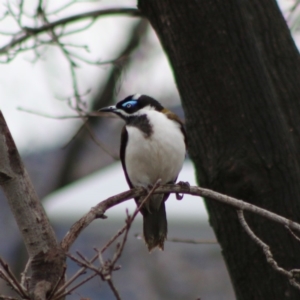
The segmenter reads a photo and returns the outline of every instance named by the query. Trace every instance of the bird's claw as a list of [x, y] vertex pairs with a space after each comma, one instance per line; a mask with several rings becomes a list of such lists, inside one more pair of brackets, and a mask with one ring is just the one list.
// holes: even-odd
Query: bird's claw
[[[181, 181], [177, 183], [178, 185], [184, 188], [189, 189], [190, 185], [189, 182], [185, 182]], [[178, 200], [182, 200], [184, 196], [184, 194], [176, 193], [175, 196], [176, 194], [176, 199]]]
[[190, 186], [189, 182], [188, 182], [181, 181], [177, 183], [179, 186], [187, 188], [190, 188]]
[[180, 201], [181, 200], [183, 199], [184, 195], [185, 194], [175, 193], [176, 197], [176, 199]]

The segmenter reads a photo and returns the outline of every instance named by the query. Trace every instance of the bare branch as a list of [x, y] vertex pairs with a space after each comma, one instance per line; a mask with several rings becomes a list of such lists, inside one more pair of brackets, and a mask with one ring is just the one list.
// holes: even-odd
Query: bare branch
[[295, 274], [299, 274], [300, 270], [296, 270], [296, 269], [288, 271], [278, 266], [278, 264], [275, 260], [269, 246], [265, 243], [257, 236], [255, 234], [252, 230], [247, 223], [245, 218], [244, 215], [243, 210], [239, 209], [238, 211], [237, 209], [238, 218], [241, 225], [246, 232], [250, 237], [263, 251], [266, 257], [267, 262], [269, 263], [274, 270], [286, 276], [289, 280], [290, 284], [300, 290], [300, 284], [296, 281]]
[[[90, 269], [96, 273], [101, 276], [102, 280], [107, 281], [114, 294], [116, 299], [120, 299], [119, 293], [117, 291], [111, 280], [111, 272], [120, 269], [114, 265], [119, 258], [120, 258], [126, 242], [129, 230], [133, 221], [138, 213], [142, 205], [145, 203], [158, 187], [160, 181], [159, 179], [134, 212], [132, 216], [127, 215], [126, 223], [121, 230], [119, 230], [112, 239], [107, 242], [107, 243], [100, 251], [96, 249], [97, 253], [89, 262], [82, 254], [78, 252], [76, 253], [81, 257], [81, 261], [69, 254], [67, 255], [82, 267], [78, 272], [59, 289], [55, 295], [55, 299], [57, 299], [62, 295], [66, 295], [67, 292], [64, 292], [67, 286], [68, 286], [81, 275], [84, 273], [87, 268]], [[101, 255], [123, 232], [125, 232], [122, 243], [117, 245], [116, 251], [112, 260], [108, 260], [104, 262]], [[92, 264], [98, 257], [101, 264], [101, 268], [99, 269]], [[100, 217], [105, 218], [102, 214]], [[85, 278], [82, 282], [86, 282]], [[70, 289], [73, 291], [75, 288]], [[78, 286], [82, 284], [76, 285]]]
[[[116, 154], [111, 150], [107, 149], [106, 145], [99, 141], [88, 124], [86, 122], [87, 118], [90, 117], [98, 117], [103, 116], [103, 112], [93, 112], [87, 113], [89, 112], [81, 113], [79, 111], [79, 115], [69, 116], [52, 116], [45, 113], [35, 111], [26, 109], [18, 106], [18, 110], [29, 113], [33, 114], [47, 118], [54, 119], [62, 120], [67, 119], [81, 119], [83, 123], [82, 125], [77, 132], [67, 144], [67, 145], [76, 138], [83, 128], [87, 129], [92, 139], [103, 151], [109, 155], [115, 160], [119, 160], [119, 156]], [[107, 116], [109, 117], [116, 118], [115, 116]]]
[[26, 276], [28, 272], [29, 268], [31, 264], [32, 259], [30, 257], [27, 262], [23, 272], [21, 274], [21, 286], [23, 286], [24, 287], [26, 283], [26, 278], [27, 278]]
[[81, 116], [79, 115], [61, 116], [53, 116], [46, 113], [36, 111], [28, 109], [21, 107], [17, 107], [18, 110], [32, 114], [39, 116], [45, 117], [46, 118], [62, 120], [65, 119], [79, 119], [91, 117], [99, 117], [104, 116], [107, 118], [112, 118], [117, 119], [117, 117], [113, 115], [110, 115], [106, 113], [100, 112], [85, 112], [85, 114]]
[[130, 190], [111, 197], [101, 202], [90, 210], [87, 214], [74, 224], [72, 226], [69, 231], [64, 238], [61, 243], [62, 248], [66, 251], [68, 251], [70, 247], [79, 235], [83, 229], [85, 229], [91, 222], [97, 218], [107, 218], [104, 214], [106, 210], [112, 207], [132, 198], [136, 197], [141, 194], [141, 190]]
[[[300, 226], [299, 224], [266, 210], [240, 200], [205, 189], [194, 186], [185, 185], [181, 183], [176, 185], [166, 185], [157, 187], [153, 193], [180, 193], [201, 196], [227, 204], [239, 209], [245, 210], [257, 214], [291, 228], [300, 232]], [[67, 251], [83, 229], [89, 225], [95, 218], [107, 218], [104, 214], [107, 209], [132, 198], [143, 196], [147, 193], [142, 189], [133, 189], [109, 198], [101, 202], [90, 210], [90, 212], [74, 224], [61, 243], [64, 249]], [[86, 259], [82, 260], [77, 260], [82, 267], [66, 284], [67, 287], [69, 285], [88, 268], [97, 273], [102, 272], [91, 264], [99, 257], [102, 267], [104, 264], [101, 254], [124, 232], [128, 231], [128, 224], [126, 223], [124, 227], [98, 252], [98, 254], [88, 261]], [[289, 271], [289, 279], [292, 285], [298, 286], [298, 284], [295, 280], [295, 274], [299, 274], [297, 269]], [[171, 241], [176, 242], [198, 243], [204, 241], [175, 239], [171, 239]], [[105, 267], [114, 270], [112, 263]], [[122, 249], [120, 244], [115, 255], [118, 259], [118, 249]], [[126, 240], [126, 232], [123, 241], [123, 247]], [[139, 212], [138, 208], [132, 217]], [[110, 279], [109, 275], [106, 280]], [[62, 289], [58, 293], [62, 293]], [[114, 259], [115, 263], [118, 260]]]
[[91, 138], [101, 149], [115, 160], [119, 160], [119, 154], [116, 154], [115, 151], [109, 150], [106, 145], [99, 140], [94, 133], [93, 130], [87, 121], [88, 120], [83, 120], [83, 126], [85, 127], [89, 134]]
[[17, 287], [8, 275], [1, 269], [0, 270], [0, 278], [2, 278], [10, 288], [18, 294], [20, 294]]
[[[77, 115], [63, 116], [52, 116], [45, 113], [35, 111], [26, 109], [21, 107], [16, 108], [21, 111], [36, 115], [41, 116], [47, 118], [60, 120], [69, 119], [81, 119], [82, 117]], [[91, 116], [92, 115], [88, 114], [84, 116], [87, 117]]]
[[160, 183], [161, 180], [159, 179], [154, 185], [147, 195], [146, 196], [141, 202], [134, 212], [132, 216], [128, 215], [128, 210], [127, 212], [126, 227], [127, 225], [125, 232], [122, 242], [117, 249], [117, 250], [111, 263], [112, 267], [114, 266], [117, 261], [120, 257], [122, 253], [127, 239], [128, 233], [133, 221], [143, 205], [147, 202], [150, 197], [155, 191], [158, 187]]
[[20, 296], [25, 298], [28, 297], [27, 291], [26, 291], [24, 287], [22, 287], [10, 269], [7, 263], [0, 257], [0, 264], [4, 270], [5, 271], [7, 280], [9, 280], [8, 282]]
[[121, 298], [118, 291], [113, 283], [112, 279], [108, 279], [110, 280], [107, 280], [108, 284], [117, 300], [121, 300]]
[[300, 242], [300, 238], [292, 231], [290, 227], [286, 226], [285, 225], [286, 228], [295, 239], [299, 242]]
[[173, 238], [167, 238], [167, 242], [181, 243], [192, 244], [204, 244], [206, 245], [211, 244], [218, 245], [218, 242], [215, 240], [209, 240], [195, 239], [191, 239]]
[[[84, 267], [79, 270], [68, 280], [57, 290], [53, 297], [57, 298], [59, 299], [65, 292], [66, 288], [70, 286], [75, 280], [85, 273], [86, 268]], [[97, 258], [97, 256], [94, 256], [93, 260], [91, 260], [91, 262], [95, 261]], [[70, 254], [66, 254], [69, 256], [70, 258]]]
[[2, 295], [0, 295], [0, 300], [19, 300], [13, 297], [6, 296]]
[[[196, 196], [200, 196], [208, 199], [215, 200], [233, 207], [251, 212], [288, 227], [299, 232], [300, 232], [300, 224], [299, 224], [288, 219], [249, 203], [206, 189], [195, 186], [191, 186], [179, 184], [175, 185], [167, 185], [159, 186], [153, 193], [177, 193], [188, 194]], [[97, 218], [106, 218], [104, 214], [106, 210], [127, 200], [145, 195], [146, 191], [141, 188], [136, 188], [111, 197], [101, 202], [94, 207], [84, 216], [74, 224], [61, 242], [62, 247], [67, 251], [79, 235], [83, 229], [85, 229], [91, 222]]]
[[97, 276], [97, 273], [93, 273], [95, 274], [92, 274], [77, 284], [69, 290], [57, 295], [54, 295], [54, 296], [53, 300], [58, 300], [65, 296], [69, 295], [70, 294], [79, 287], [83, 285], [83, 284], [87, 282], [96, 276]]
[[96, 10], [79, 14], [64, 18], [58, 20], [44, 25], [37, 28], [23, 27], [23, 32], [21, 32], [19, 37], [15, 37], [6, 45], [0, 48], [0, 54], [6, 54], [9, 50], [33, 37], [45, 32], [55, 29], [56, 27], [63, 26], [68, 24], [86, 19], [96, 19], [100, 17], [111, 15], [118, 15], [122, 16], [123, 15], [135, 17], [141, 15], [140, 11], [134, 8], [112, 8], [110, 9], [106, 9]]

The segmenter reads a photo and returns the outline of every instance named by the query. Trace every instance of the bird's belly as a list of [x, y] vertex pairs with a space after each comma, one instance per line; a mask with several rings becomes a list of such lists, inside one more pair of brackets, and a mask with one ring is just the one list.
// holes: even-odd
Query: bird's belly
[[166, 136], [161, 134], [145, 137], [141, 131], [134, 127], [127, 127], [128, 135], [128, 143], [126, 149], [125, 160], [127, 172], [131, 183], [135, 186], [139, 186], [148, 187], [156, 183], [158, 179], [161, 179], [161, 183], [164, 184], [173, 181], [175, 181], [182, 167], [185, 156], [185, 146], [182, 133], [178, 130]]

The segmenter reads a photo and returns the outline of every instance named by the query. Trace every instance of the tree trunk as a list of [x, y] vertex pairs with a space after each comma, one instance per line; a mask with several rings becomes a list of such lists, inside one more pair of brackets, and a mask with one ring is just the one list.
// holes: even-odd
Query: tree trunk
[[[34, 189], [6, 123], [1, 111], [0, 112], [0, 186], [3, 190], [22, 236], [27, 250], [30, 261], [31, 276], [29, 289], [30, 299], [35, 300], [45, 300], [52, 290], [64, 282], [65, 255], [57, 241], [56, 237], [43, 208]], [[62, 296], [61, 300], [65, 299]]]
[[[189, 154], [195, 164], [199, 185], [247, 201], [296, 221], [300, 223], [300, 170], [299, 166], [300, 100], [300, 69], [299, 56], [284, 20], [275, 1], [271, 0], [238, 1], [234, 0], [192, 0], [188, 1], [176, 0], [139, 0], [139, 8], [150, 21], [158, 35], [170, 61], [183, 104], [189, 141]], [[207, 200], [206, 202], [211, 224], [220, 243], [236, 294], [237, 299], [299, 299], [300, 292], [290, 285], [288, 279], [272, 269], [261, 250], [240, 227], [235, 210], [220, 204]], [[299, 243], [291, 236], [287, 230], [258, 216], [246, 214], [246, 218], [256, 234], [269, 245], [278, 264], [287, 269], [300, 268]]]

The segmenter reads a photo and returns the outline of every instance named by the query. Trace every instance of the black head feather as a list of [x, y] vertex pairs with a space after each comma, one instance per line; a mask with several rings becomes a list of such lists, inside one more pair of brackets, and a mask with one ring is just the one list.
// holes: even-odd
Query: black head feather
[[124, 111], [128, 114], [133, 114], [139, 110], [147, 106], [151, 106], [152, 107], [156, 110], [161, 112], [164, 108], [158, 101], [146, 95], [131, 95], [116, 104], [116, 108]]

